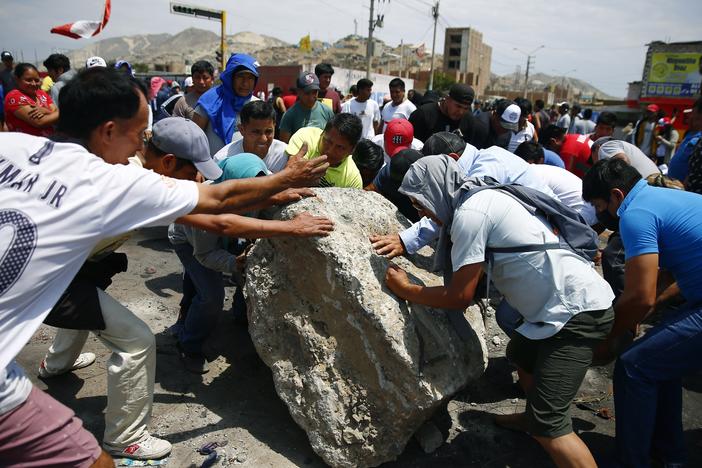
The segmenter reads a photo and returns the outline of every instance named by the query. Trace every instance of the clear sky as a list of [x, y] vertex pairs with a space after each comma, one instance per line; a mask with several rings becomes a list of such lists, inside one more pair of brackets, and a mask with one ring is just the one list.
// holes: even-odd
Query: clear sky
[[[612, 0], [441, 0], [439, 27], [437, 34], [437, 52], [443, 52], [444, 27], [474, 27], [483, 33], [485, 42], [493, 47], [492, 72], [501, 75], [513, 73], [517, 65], [526, 66], [526, 54], [541, 45], [546, 46], [537, 52], [533, 72], [571, 76], [586, 80], [610, 95], [625, 96], [627, 82], [640, 79], [647, 43], [654, 40], [683, 41], [702, 40], [699, 22], [702, 17], [702, 0], [630, 0], [626, 2]], [[76, 40], [50, 34], [51, 27], [78, 20], [91, 20], [100, 18], [104, 0], [2, 0], [0, 11], [0, 48], [23, 53], [25, 60], [34, 61], [35, 50], [40, 61], [54, 50], [82, 47], [99, 39], [133, 34], [176, 33], [189, 26], [219, 32], [219, 23], [169, 14], [168, 0], [112, 0], [112, 16], [105, 30], [97, 38]], [[354, 18], [358, 24], [358, 35], [367, 35], [370, 0], [186, 0], [181, 3], [228, 10], [228, 34], [249, 31], [270, 35], [292, 43], [309, 32], [314, 39], [331, 42], [354, 32]], [[430, 51], [432, 38], [431, 0], [376, 0], [376, 10], [384, 15], [384, 27], [376, 30], [376, 36], [390, 44], [425, 42]]]

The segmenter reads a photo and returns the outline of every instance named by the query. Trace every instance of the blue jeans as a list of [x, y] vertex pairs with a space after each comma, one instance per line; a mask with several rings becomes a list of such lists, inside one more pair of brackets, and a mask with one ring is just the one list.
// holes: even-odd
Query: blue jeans
[[686, 457], [682, 426], [682, 392], [681, 377], [702, 370], [702, 311], [699, 307], [681, 311], [663, 323], [654, 327], [642, 338], [633, 343], [617, 360], [614, 373], [614, 395], [616, 415], [616, 446], [618, 463], [628, 467], [649, 467], [652, 453], [666, 463], [684, 463]]
[[[194, 258], [192, 247], [188, 244], [177, 244], [173, 246], [176, 254], [183, 265], [185, 272], [184, 282], [189, 282], [190, 284], [184, 284], [184, 294], [193, 293], [182, 328], [179, 335], [179, 342], [182, 348], [186, 353], [197, 354], [202, 354], [202, 349], [204, 342], [216, 325], [224, 303], [224, 285], [221, 273], [205, 267]], [[193, 289], [189, 290], [192, 284]], [[186, 299], [183, 303], [188, 303]]]

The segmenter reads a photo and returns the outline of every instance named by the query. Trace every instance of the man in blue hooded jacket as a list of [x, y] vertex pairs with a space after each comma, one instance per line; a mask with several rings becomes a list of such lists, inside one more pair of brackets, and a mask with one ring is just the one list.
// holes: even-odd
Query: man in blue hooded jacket
[[252, 57], [245, 54], [233, 54], [229, 59], [224, 71], [220, 76], [221, 84], [209, 90], [200, 97], [196, 106], [193, 121], [201, 127], [206, 133], [210, 148], [210, 155], [214, 154], [227, 144], [236, 140], [239, 113], [245, 104], [253, 100], [258, 100], [253, 94], [259, 75], [258, 70], [259, 63]]

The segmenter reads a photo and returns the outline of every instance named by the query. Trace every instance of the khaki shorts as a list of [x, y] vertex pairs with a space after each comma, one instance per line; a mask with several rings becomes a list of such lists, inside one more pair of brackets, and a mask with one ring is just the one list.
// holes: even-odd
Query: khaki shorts
[[554, 438], [572, 433], [572, 422], [570, 416], [570, 407], [577, 392], [592, 361], [594, 348], [606, 337], [613, 323], [614, 311], [610, 308], [602, 311], [586, 311], [575, 316], [554, 336], [541, 340], [531, 340], [516, 332], [509, 343], [506, 352], [508, 360], [533, 376], [534, 384], [527, 394], [527, 406], [526, 410], [530, 434], [536, 436]]
[[89, 467], [98, 459], [102, 451], [94, 436], [83, 427], [80, 419], [76, 418], [71, 410], [34, 386], [26, 401], [6, 414], [0, 415], [0, 465], [4, 467], [48, 467]]

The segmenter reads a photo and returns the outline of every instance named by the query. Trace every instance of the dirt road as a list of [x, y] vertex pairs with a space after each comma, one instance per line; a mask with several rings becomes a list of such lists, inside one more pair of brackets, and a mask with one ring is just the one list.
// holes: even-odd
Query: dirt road
[[[275, 392], [270, 372], [257, 356], [246, 330], [235, 324], [229, 309], [234, 289], [227, 287], [227, 299], [219, 326], [210, 340], [206, 353], [216, 359], [210, 363], [210, 372], [204, 376], [190, 374], [183, 369], [175, 349], [175, 340], [165, 331], [176, 319], [181, 291], [180, 279], [181, 265], [166, 240], [165, 229], [146, 229], [136, 233], [122, 249], [129, 257], [129, 270], [116, 277], [108, 292], [149, 324], [156, 336], [158, 350], [155, 401], [150, 431], [173, 442], [174, 449], [167, 463], [169, 467], [200, 466], [206, 458], [195, 451], [206, 442], [225, 443], [218, 466], [283, 467], [325, 467], [310, 447], [305, 434], [293, 421]], [[511, 368], [504, 358], [505, 337], [491, 319], [487, 338], [490, 355], [489, 367], [484, 377], [459, 394], [434, 419], [448, 440], [433, 454], [424, 454], [415, 441], [411, 441], [399, 459], [385, 467], [537, 467], [552, 466], [542, 449], [527, 436], [495, 427], [490, 414], [516, 412], [524, 408], [524, 400], [514, 381]], [[53, 338], [53, 328], [43, 326], [17, 358], [37, 385], [76, 411], [86, 426], [100, 441], [104, 427], [103, 414], [106, 402], [106, 369], [107, 349], [92, 334], [85, 349], [98, 355], [95, 365], [66, 375], [43, 381], [36, 378], [37, 366]], [[702, 374], [684, 382], [684, 421], [691, 466], [702, 466]], [[598, 457], [607, 455], [613, 448], [614, 419], [606, 420], [573, 406], [574, 428]], [[613, 410], [609, 369], [595, 367], [588, 374], [580, 394], [592, 407]]]

